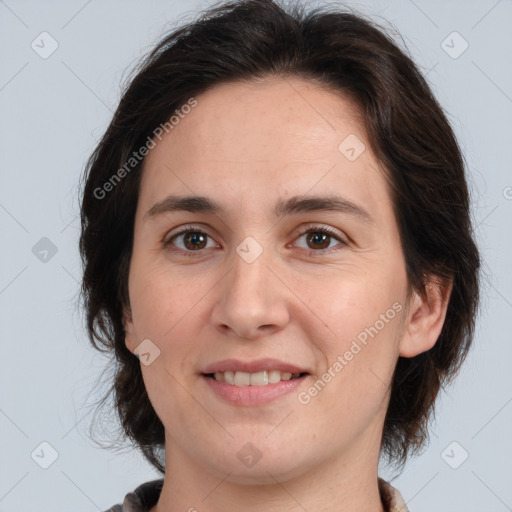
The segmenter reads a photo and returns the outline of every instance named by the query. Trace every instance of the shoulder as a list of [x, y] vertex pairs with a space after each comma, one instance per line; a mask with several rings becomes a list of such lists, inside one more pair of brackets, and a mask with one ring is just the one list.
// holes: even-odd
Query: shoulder
[[409, 512], [409, 511], [403, 498], [398, 490], [382, 478], [379, 478], [378, 481], [380, 495], [385, 508], [386, 512]]
[[132, 492], [126, 494], [122, 504], [118, 504], [114, 505], [104, 512], [148, 512], [158, 501], [163, 485], [163, 479], [158, 479], [140, 485]]

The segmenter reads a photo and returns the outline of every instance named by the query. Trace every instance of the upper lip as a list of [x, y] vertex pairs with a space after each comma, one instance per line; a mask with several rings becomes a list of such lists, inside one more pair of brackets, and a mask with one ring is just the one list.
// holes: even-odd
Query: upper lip
[[234, 359], [227, 359], [210, 364], [203, 369], [202, 373], [206, 374], [220, 373], [228, 371], [240, 371], [250, 373], [257, 373], [265, 370], [269, 371], [276, 370], [283, 372], [289, 372], [293, 374], [308, 373], [306, 369], [301, 368], [297, 366], [280, 360], [271, 358], [265, 358], [249, 361], [245, 361]]

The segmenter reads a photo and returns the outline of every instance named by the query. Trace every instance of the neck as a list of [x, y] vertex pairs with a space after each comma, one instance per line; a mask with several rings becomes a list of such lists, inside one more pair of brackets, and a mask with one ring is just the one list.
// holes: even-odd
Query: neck
[[381, 500], [378, 487], [378, 462], [380, 446], [376, 443], [371, 444], [364, 436], [342, 457], [338, 456], [311, 467], [303, 473], [292, 478], [269, 477], [267, 481], [250, 484], [236, 482], [232, 474], [220, 477], [195, 464], [166, 434], [166, 471], [161, 495], [158, 503], [150, 512], [217, 512], [229, 510], [260, 512], [304, 511], [345, 512], [385, 512]]

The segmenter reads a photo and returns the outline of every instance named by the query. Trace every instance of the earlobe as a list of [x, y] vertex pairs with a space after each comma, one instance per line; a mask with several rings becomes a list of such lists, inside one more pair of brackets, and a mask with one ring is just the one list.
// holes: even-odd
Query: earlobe
[[453, 284], [452, 279], [442, 281], [437, 278], [433, 278], [426, 284], [424, 294], [414, 291], [410, 300], [407, 316], [405, 320], [402, 340], [401, 341], [399, 355], [403, 357], [413, 357], [432, 348], [435, 344], [442, 330], [444, 323], [451, 293]]

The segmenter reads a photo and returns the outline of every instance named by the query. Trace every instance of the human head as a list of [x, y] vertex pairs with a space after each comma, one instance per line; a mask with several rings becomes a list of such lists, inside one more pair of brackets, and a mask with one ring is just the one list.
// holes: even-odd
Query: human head
[[82, 203], [82, 232], [80, 247], [84, 265], [83, 291], [91, 342], [116, 355], [117, 365], [113, 388], [123, 429], [156, 467], [162, 468], [158, 452], [164, 441], [164, 429], [151, 404], [143, 382], [140, 363], [126, 347], [124, 314], [129, 305], [128, 277], [133, 245], [134, 222], [144, 159], [138, 160], [118, 179], [111, 179], [148, 140], [159, 142], [154, 129], [167, 123], [174, 112], [217, 85], [272, 77], [301, 78], [327, 87], [352, 101], [361, 116], [372, 152], [385, 170], [400, 236], [410, 290], [424, 295], [431, 279], [452, 280], [452, 291], [441, 334], [432, 348], [413, 357], [398, 358], [383, 435], [382, 449], [396, 461], [404, 462], [408, 452], [422, 447], [427, 437], [427, 421], [441, 385], [455, 375], [470, 346], [478, 297], [478, 253], [472, 238], [468, 196], [462, 157], [449, 123], [414, 64], [384, 33], [359, 17], [326, 9], [305, 13], [298, 9], [286, 11], [271, 1], [255, 0], [223, 4], [196, 22], [177, 30], [163, 39], [143, 63], [125, 91], [110, 126], [88, 163]]

